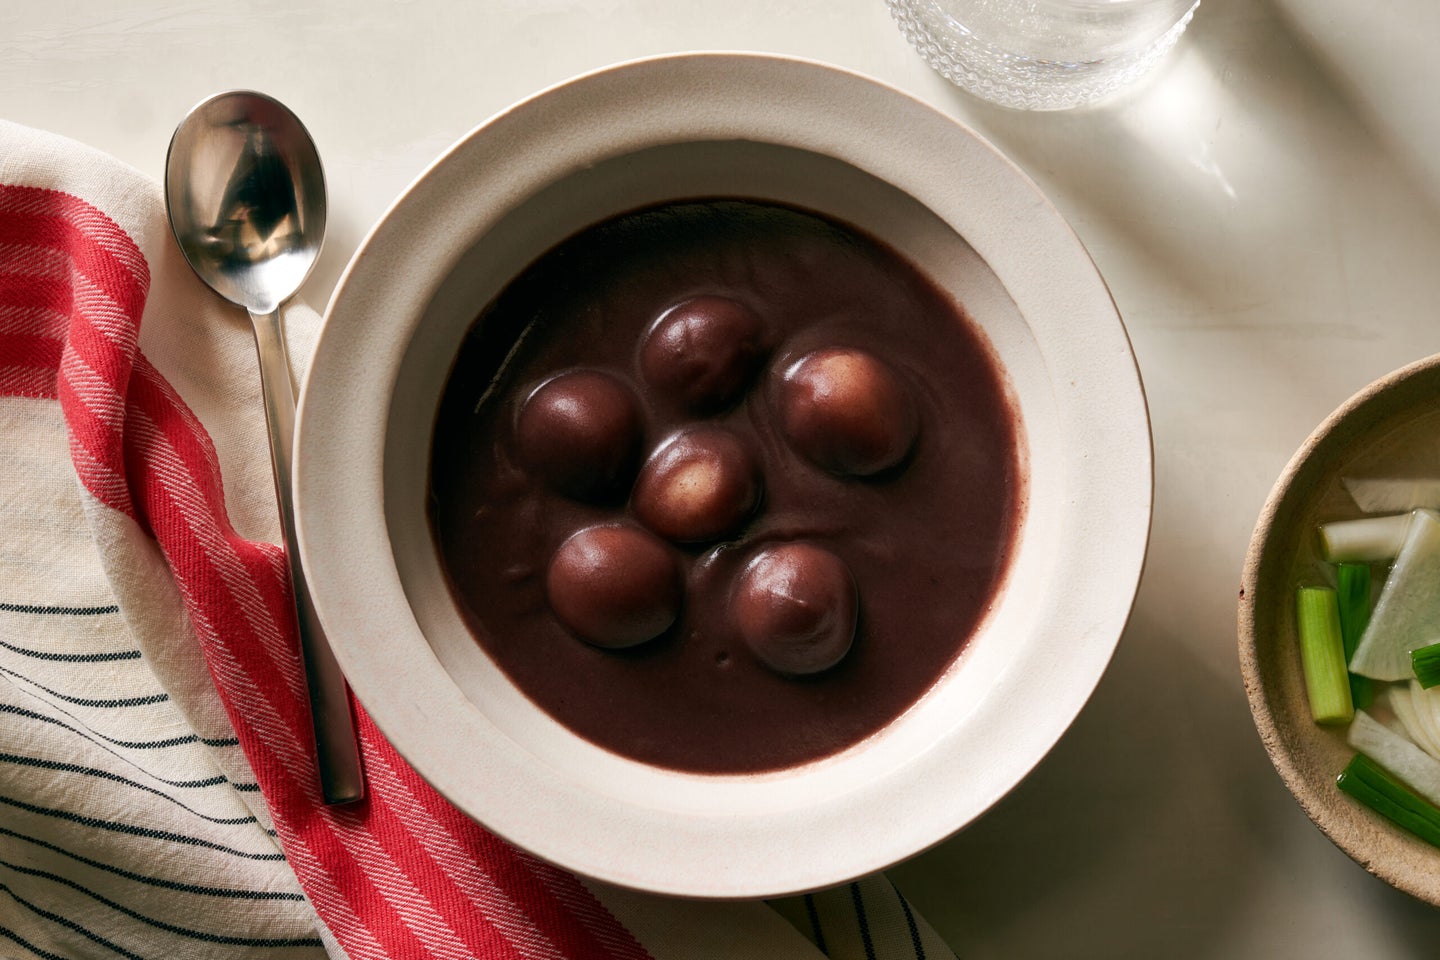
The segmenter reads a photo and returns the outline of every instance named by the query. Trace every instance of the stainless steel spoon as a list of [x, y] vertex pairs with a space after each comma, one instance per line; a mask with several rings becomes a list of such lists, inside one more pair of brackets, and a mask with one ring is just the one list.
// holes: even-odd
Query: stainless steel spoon
[[176, 128], [166, 161], [165, 198], [172, 231], [192, 270], [223, 298], [249, 311], [254, 328], [276, 490], [307, 678], [322, 793], [327, 804], [347, 803], [363, 797], [364, 783], [345, 682], [315, 613], [298, 557], [290, 482], [296, 398], [283, 337], [281, 306], [294, 295], [316, 262], [325, 230], [326, 198], [322, 168], [311, 136], [297, 118], [278, 101], [256, 92], [240, 91], [218, 94], [198, 104]]

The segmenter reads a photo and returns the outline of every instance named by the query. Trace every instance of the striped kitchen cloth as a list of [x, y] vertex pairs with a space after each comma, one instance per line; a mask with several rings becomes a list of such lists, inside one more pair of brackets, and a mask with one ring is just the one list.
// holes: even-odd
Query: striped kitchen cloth
[[[517, 850], [462, 815], [409, 769], [357, 706], [370, 795], [360, 804], [334, 809], [321, 805], [307, 745], [308, 719], [293, 629], [248, 318], [211, 295], [189, 272], [169, 236], [158, 185], [113, 159], [68, 140], [0, 121], [0, 610], [0, 957], [244, 958], [615, 958], [952, 958], [950, 951], [883, 876], [771, 905], [670, 900], [585, 881]], [[292, 357], [307, 358], [318, 318], [301, 306], [287, 314]]]

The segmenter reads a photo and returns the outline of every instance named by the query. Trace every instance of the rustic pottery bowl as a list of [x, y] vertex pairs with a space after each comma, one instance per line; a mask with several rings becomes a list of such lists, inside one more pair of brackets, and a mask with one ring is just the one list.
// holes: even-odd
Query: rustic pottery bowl
[[[699, 54], [640, 61], [593, 73], [541, 93], [484, 123], [443, 155], [395, 202], [358, 251], [336, 290], [304, 390], [294, 474], [302, 554], [321, 618], [354, 690], [380, 728], [416, 770], [466, 813], [524, 849], [589, 877], [644, 890], [717, 898], [767, 896], [824, 887], [891, 865], [965, 827], [1019, 782], [1065, 731], [1095, 688], [1129, 615], [1148, 539], [1152, 479], [1148, 419], [1133, 355], [1107, 289], [1072, 231], [1026, 177], [976, 135], [909, 96], [858, 75], [810, 62], [747, 54]], [[852, 223], [903, 253], [966, 306], [1002, 365], [1026, 444], [1027, 500], [1004, 589], [957, 661], [914, 706], [876, 735], [837, 755], [789, 769], [744, 777], [688, 774], [625, 760], [567, 731], [518, 691], [466, 631], [444, 582], [425, 514], [429, 447], [440, 392], [460, 340], [481, 308], [521, 269], [564, 238], [611, 215], [666, 200], [721, 196], [781, 201]]]
[[1303, 582], [1314, 583], [1318, 550], [1318, 523], [1361, 515], [1339, 480], [1355, 472], [1374, 473], [1374, 466], [1413, 453], [1404, 436], [1419, 430], [1433, 438], [1440, 427], [1440, 355], [1397, 370], [1364, 388], [1323, 421], [1296, 452], [1275, 485], [1259, 517], [1244, 565], [1238, 613], [1238, 632], [1241, 669], [1255, 723], [1274, 766], [1307, 815], [1342, 850], [1376, 876], [1420, 899], [1440, 906], [1440, 851], [1394, 826], [1339, 791], [1335, 778], [1355, 752], [1346, 742], [1344, 728], [1320, 727], [1311, 720], [1296, 636], [1295, 591]]

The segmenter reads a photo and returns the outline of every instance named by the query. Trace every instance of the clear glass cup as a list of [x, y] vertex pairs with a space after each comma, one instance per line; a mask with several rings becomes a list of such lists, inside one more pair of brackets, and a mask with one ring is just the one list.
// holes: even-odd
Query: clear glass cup
[[984, 99], [1010, 107], [1035, 110], [1067, 109], [1097, 100], [1129, 84], [1151, 69], [1175, 43], [1192, 17], [1199, 0], [885, 0], [906, 38], [938, 72], [964, 89]]

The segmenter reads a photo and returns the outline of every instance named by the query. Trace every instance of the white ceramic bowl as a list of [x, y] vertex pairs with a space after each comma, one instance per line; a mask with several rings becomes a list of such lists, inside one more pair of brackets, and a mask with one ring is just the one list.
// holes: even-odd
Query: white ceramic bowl
[[[820, 888], [889, 866], [943, 839], [984, 812], [1029, 772], [1076, 717], [1106, 667], [1130, 610], [1148, 538], [1152, 477], [1148, 417], [1132, 352], [1107, 290], [1074, 234], [1029, 180], [979, 137], [907, 95], [863, 77], [819, 64], [761, 55], [699, 54], [644, 60], [596, 72], [544, 92], [485, 122], [443, 155], [397, 200], [356, 253], [331, 303], [301, 403], [295, 475], [301, 548], [319, 612], [346, 676], [375, 721], [417, 771], [466, 813], [519, 846], [584, 875], [640, 889], [706, 897], [757, 897]], [[535, 257], [590, 223], [654, 202], [701, 195], [778, 200], [828, 214], [885, 239], [965, 304], [1003, 363], [1028, 446], [1029, 499], [1005, 589], [960, 659], [920, 702], [877, 735], [836, 756], [778, 773], [705, 777], [650, 767], [611, 754], [566, 731], [515, 689], [465, 630], [444, 584], [424, 512], [429, 444], [439, 394], [458, 343], [482, 306]]]

